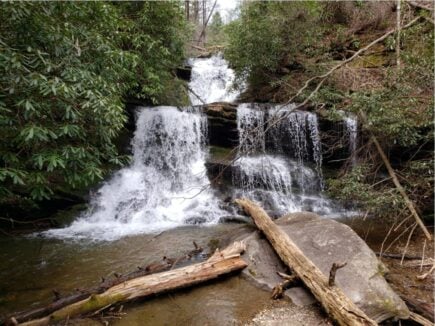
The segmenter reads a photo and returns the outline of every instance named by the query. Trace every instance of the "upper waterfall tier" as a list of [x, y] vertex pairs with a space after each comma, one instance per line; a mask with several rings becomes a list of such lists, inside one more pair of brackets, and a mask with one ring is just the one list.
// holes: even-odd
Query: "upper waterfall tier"
[[193, 92], [189, 92], [190, 100], [193, 105], [197, 105], [222, 101], [225, 102], [233, 102], [240, 93], [231, 89], [232, 84], [234, 80], [234, 71], [228, 67], [228, 63], [223, 59], [221, 53], [208, 58], [202, 58], [190, 59], [189, 63], [192, 65], [192, 72], [191, 81], [189, 85]]

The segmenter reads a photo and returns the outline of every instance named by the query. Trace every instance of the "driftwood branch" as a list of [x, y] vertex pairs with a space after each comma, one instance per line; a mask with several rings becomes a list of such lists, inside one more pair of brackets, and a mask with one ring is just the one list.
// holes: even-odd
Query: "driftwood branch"
[[435, 308], [433, 304], [426, 302], [407, 296], [400, 294], [400, 296], [406, 303], [410, 310], [422, 316], [426, 319], [431, 320], [429, 321], [434, 322], [434, 310]]
[[386, 258], [394, 259], [415, 260], [422, 260], [423, 257], [421, 256], [408, 255], [389, 253], [379, 252], [375, 252], [375, 254], [381, 258], [385, 257]]
[[346, 266], [348, 264], [345, 262], [343, 263], [333, 263], [333, 264], [330, 270], [329, 279], [328, 284], [330, 287], [335, 286], [335, 278], [337, 270], [342, 268]]
[[90, 297], [95, 294], [99, 294], [114, 286], [138, 277], [144, 276], [172, 269], [178, 264], [185, 262], [189, 260], [202, 252], [204, 250], [194, 242], [193, 242], [195, 249], [182, 256], [174, 258], [163, 257], [163, 262], [156, 262], [143, 266], [138, 266], [137, 270], [131, 272], [124, 275], [114, 274], [112, 278], [106, 278], [102, 277], [99, 285], [88, 289], [76, 289], [76, 293], [66, 296], [62, 296], [58, 291], [53, 290], [55, 300], [50, 304], [46, 306], [26, 311], [16, 313], [6, 318], [6, 324], [15, 324], [14, 320], [18, 323], [42, 317], [47, 315], [66, 306], [70, 305]]
[[225, 274], [242, 269], [247, 266], [240, 256], [244, 249], [244, 243], [237, 242], [226, 249], [215, 254], [207, 261], [184, 267], [150, 275], [140, 277], [129, 280], [116, 285], [99, 294], [94, 294], [85, 299], [57, 310], [42, 318], [29, 321], [22, 324], [27, 326], [44, 325], [57, 322], [80, 315], [86, 314], [117, 303], [130, 301], [135, 299], [148, 297], [157, 294], [191, 286], [208, 280], [213, 279]]
[[[429, 6], [425, 6], [420, 3], [414, 2], [416, 1], [406, 0], [406, 2], [412, 6], [417, 8], [426, 10], [431, 12], [435, 11], [433, 10], [435, 9]], [[431, 2], [429, 1], [428, 1], [429, 3]]]
[[339, 287], [329, 287], [327, 278], [313, 262], [303, 254], [303, 253], [284, 231], [281, 230], [271, 219], [263, 209], [251, 201], [246, 199], [237, 199], [236, 203], [246, 211], [252, 218], [257, 226], [265, 235], [280, 258], [304, 283], [311, 291], [316, 298], [322, 305], [326, 312], [340, 325], [352, 326], [363, 325], [378, 325], [375, 321], [371, 319], [348, 298]]
[[416, 313], [412, 312], [410, 312], [410, 319], [421, 325], [426, 326], [432, 326], [435, 324], [422, 316]]
[[422, 280], [426, 279], [426, 278], [434, 272], [435, 268], [435, 264], [433, 264], [428, 272], [425, 273], [417, 276], [417, 279]]
[[284, 279], [284, 281], [275, 286], [272, 290], [271, 298], [275, 300], [281, 298], [283, 295], [285, 290], [291, 286], [295, 281], [299, 279], [296, 275], [289, 275], [279, 272], [277, 272], [278, 275]]

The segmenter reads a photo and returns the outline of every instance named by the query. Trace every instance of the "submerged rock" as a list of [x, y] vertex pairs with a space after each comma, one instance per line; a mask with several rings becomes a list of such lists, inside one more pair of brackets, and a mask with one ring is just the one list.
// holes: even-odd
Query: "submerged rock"
[[[275, 221], [282, 228], [312, 262], [327, 276], [333, 263], [338, 262], [347, 262], [346, 266], [338, 271], [336, 277], [336, 283], [352, 301], [370, 317], [378, 322], [391, 318], [398, 318], [405, 319], [409, 317], [409, 312], [405, 304], [391, 288], [383, 277], [386, 272], [385, 267], [361, 238], [349, 227], [331, 219], [323, 219], [316, 214], [304, 212], [289, 214]], [[244, 233], [234, 237], [238, 240], [244, 239], [247, 249], [243, 256], [249, 266], [242, 273], [264, 289], [270, 289], [283, 281], [276, 273], [277, 271], [286, 272], [287, 268], [280, 260], [266, 239], [258, 232], [250, 232], [246, 228]], [[297, 290], [286, 290], [285, 295], [299, 305], [313, 303], [309, 298], [301, 294], [302, 288]]]

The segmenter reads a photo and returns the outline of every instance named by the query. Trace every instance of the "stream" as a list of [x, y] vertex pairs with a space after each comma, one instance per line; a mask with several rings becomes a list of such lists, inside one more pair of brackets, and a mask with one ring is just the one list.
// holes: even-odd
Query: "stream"
[[[212, 249], [213, 243], [236, 228], [235, 224], [220, 222], [229, 216], [239, 216], [239, 212], [227, 200], [243, 196], [257, 201], [274, 216], [303, 210], [312, 211], [330, 219], [351, 214], [323, 194], [322, 152], [317, 115], [309, 112], [293, 111], [294, 105], [281, 106], [271, 104], [269, 111], [254, 103], [239, 104], [237, 108], [237, 127], [240, 145], [237, 150], [237, 160], [231, 162], [233, 173], [228, 193], [222, 193], [211, 184], [206, 169], [206, 162], [213, 158], [209, 151], [207, 117], [202, 113], [200, 97], [205, 103], [219, 102], [233, 102], [239, 94], [230, 88], [235, 75], [222, 56], [216, 55], [206, 59], [191, 59], [192, 75], [190, 86], [196, 95], [190, 93], [192, 106], [184, 108], [168, 107], [138, 107], [136, 114], [136, 131], [132, 140], [133, 159], [131, 164], [114, 173], [91, 197], [88, 209], [75, 218], [72, 223], [63, 227], [25, 236], [0, 238], [0, 314], [39, 306], [52, 301], [52, 289], [65, 293], [94, 285], [100, 278], [133, 270], [138, 266], [161, 260], [163, 256], [178, 256], [192, 249], [193, 240], [205, 248]], [[259, 290], [239, 276], [191, 290], [161, 297], [130, 307], [127, 316], [114, 323], [118, 325], [183, 325], [225, 325], [248, 319], [269, 302], [269, 293]], [[350, 151], [355, 151], [357, 139], [357, 122], [348, 116], [345, 120], [349, 139]], [[274, 116], [280, 121], [266, 131], [262, 125]]]

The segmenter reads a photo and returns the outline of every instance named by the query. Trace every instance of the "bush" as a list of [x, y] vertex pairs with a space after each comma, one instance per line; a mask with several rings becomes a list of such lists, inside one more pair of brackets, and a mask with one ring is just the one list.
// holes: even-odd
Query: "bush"
[[122, 98], [127, 94], [153, 100], [163, 93], [173, 68], [182, 60], [183, 42], [179, 34], [184, 23], [178, 2], [156, 3], [124, 3], [114, 4], [103, 2], [3, 2], [1, 6], [0, 19], [2, 27], [0, 34], [0, 133], [2, 140], [0, 147], [0, 202], [16, 197], [37, 200], [47, 199], [52, 196], [57, 186], [83, 187], [103, 178], [104, 173], [112, 166], [123, 164], [129, 159], [118, 155], [114, 141], [126, 121]]

